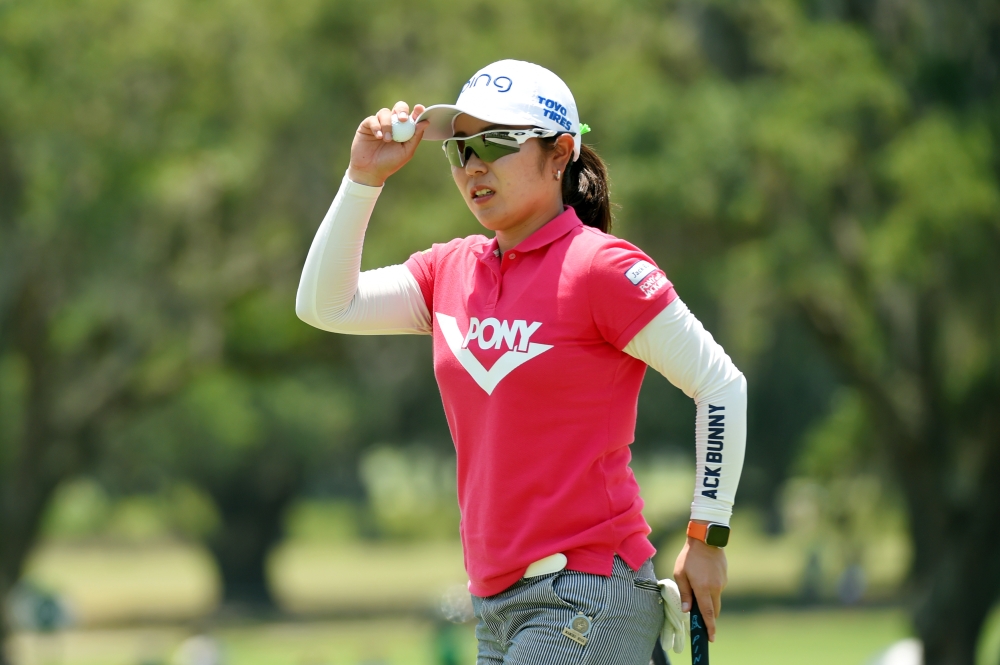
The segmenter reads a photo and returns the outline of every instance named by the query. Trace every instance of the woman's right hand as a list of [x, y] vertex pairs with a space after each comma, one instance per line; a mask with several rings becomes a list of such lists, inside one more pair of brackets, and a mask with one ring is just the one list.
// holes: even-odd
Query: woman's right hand
[[[359, 125], [352, 144], [350, 166], [348, 170], [348, 178], [357, 183], [378, 187], [382, 186], [387, 178], [398, 170], [411, 159], [429, 122], [417, 122], [414, 136], [406, 142], [399, 143], [392, 140], [392, 116], [397, 115], [402, 122], [410, 116], [410, 109], [405, 102], [400, 101], [390, 110], [384, 107], [374, 115], [367, 118]], [[425, 106], [418, 104], [413, 107], [412, 115], [415, 121], [423, 113]]]

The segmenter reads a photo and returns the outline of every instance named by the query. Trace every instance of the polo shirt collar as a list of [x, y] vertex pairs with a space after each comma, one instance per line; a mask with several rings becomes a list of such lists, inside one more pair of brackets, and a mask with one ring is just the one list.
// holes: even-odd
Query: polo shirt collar
[[[538, 249], [554, 242], [582, 224], [572, 206], [564, 205], [564, 211], [537, 230], [517, 246], [512, 248], [512, 252], [521, 253]], [[499, 256], [499, 248], [497, 239], [495, 237], [483, 245], [477, 255], [480, 261], [488, 261]]]
[[582, 224], [577, 216], [573, 207], [564, 204], [564, 211], [537, 230], [515, 247], [512, 251], [523, 253], [543, 247], [554, 242]]

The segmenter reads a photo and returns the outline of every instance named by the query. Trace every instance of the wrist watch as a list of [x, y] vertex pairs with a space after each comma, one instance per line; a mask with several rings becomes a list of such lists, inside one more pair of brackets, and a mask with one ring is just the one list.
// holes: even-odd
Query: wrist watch
[[727, 545], [730, 535], [731, 530], [729, 526], [719, 523], [710, 523], [706, 524], [690, 521], [687, 528], [687, 534], [688, 536], [702, 541], [711, 546], [722, 548]]

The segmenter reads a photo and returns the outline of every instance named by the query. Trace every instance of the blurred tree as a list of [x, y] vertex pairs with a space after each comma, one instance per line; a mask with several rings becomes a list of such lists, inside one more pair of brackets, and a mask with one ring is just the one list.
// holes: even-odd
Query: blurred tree
[[[1000, 557], [991, 556], [991, 539], [999, 530], [1000, 425], [991, 409], [1000, 395], [998, 121], [996, 3], [886, 0], [550, 2], [543, 13], [526, 0], [511, 0], [502, 12], [487, 3], [389, 1], [380, 13], [351, 0], [224, 0], [209, 4], [188, 0], [7, 0], [0, 3], [0, 538], [0, 595], [17, 576], [49, 495], [60, 481], [96, 460], [121, 483], [154, 483], [157, 473], [193, 476], [218, 503], [223, 522], [216, 551], [225, 569], [230, 587], [260, 590], [260, 565], [282, 507], [303, 484], [358, 494], [357, 459], [366, 441], [447, 443], [425, 339], [344, 339], [312, 331], [292, 317], [292, 300], [303, 255], [346, 164], [352, 131], [363, 116], [400, 98], [413, 102], [451, 100], [469, 74], [484, 63], [510, 56], [540, 62], [566, 78], [609, 165], [620, 210], [617, 231], [650, 251], [748, 375], [753, 397], [746, 497], [769, 503], [810, 423], [823, 414], [839, 381], [851, 384], [864, 403], [879, 451], [906, 496], [914, 545], [915, 622], [931, 663], [969, 663], [983, 615], [1000, 590]], [[453, 189], [437, 145], [429, 145], [385, 188], [367, 237], [366, 267], [395, 262], [435, 242], [479, 230]], [[639, 436], [657, 444], [690, 446], [690, 406], [651, 380]], [[236, 542], [257, 551], [240, 563], [224, 551]]]
[[223, 583], [224, 603], [246, 610], [273, 609], [273, 600], [267, 582], [267, 554], [282, 537], [285, 512], [294, 498], [300, 494], [310, 467], [337, 464], [355, 419], [352, 396], [320, 373], [258, 380], [225, 372], [207, 372], [191, 382], [181, 394], [157, 408], [146, 409], [108, 428], [101, 470], [106, 483], [121, 491], [155, 491], [180, 476], [196, 483], [209, 495], [220, 518], [205, 540], [217, 560]]
[[[240, 382], [247, 376], [286, 373], [339, 353], [328, 337], [312, 356], [300, 353], [289, 370], [289, 350], [317, 345], [318, 336], [295, 320], [291, 305], [304, 242], [296, 226], [302, 191], [327, 180], [325, 169], [305, 168], [311, 157], [309, 138], [289, 131], [288, 118], [305, 103], [304, 86], [290, 67], [296, 31], [316, 4], [290, 11], [281, 3], [229, 7], [180, 2], [93, 0], [79, 4], [4, 2], [0, 9], [0, 348], [0, 597], [11, 586], [36, 535], [40, 515], [57, 484], [94, 460], [114, 434], [146, 410], [168, 409], [179, 398], [194, 402], [189, 411], [210, 411], [189, 447], [217, 448], [261, 441], [236, 405], [225, 400], [253, 390]], [[290, 493], [301, 459], [279, 473], [273, 456], [248, 454], [235, 468], [264, 516], [258, 541], [274, 537], [267, 519]], [[223, 533], [248, 521], [225, 496], [234, 479], [221, 478], [215, 495], [224, 516]], [[275, 412], [306, 404], [279, 382], [271, 395]], [[307, 172], [292, 188], [279, 186], [291, 173], [288, 162], [302, 163]], [[127, 445], [115, 450], [123, 466], [144, 456]], [[336, 118], [336, 104], [310, 107], [329, 121]], [[244, 368], [235, 381], [217, 380], [235, 376], [220, 369], [230, 364]], [[227, 547], [216, 548], [227, 572], [231, 566]], [[272, 317], [267, 303], [275, 303], [282, 316]], [[249, 472], [253, 462], [273, 473]], [[322, 427], [329, 419], [310, 415]], [[349, 57], [333, 58], [349, 68]]]
[[[876, 450], [905, 496], [915, 554], [912, 572], [914, 621], [929, 663], [972, 663], [982, 622], [1000, 592], [1000, 559], [993, 550], [1000, 527], [1000, 424], [991, 407], [1000, 399], [1000, 211], [997, 73], [1000, 67], [996, 36], [1000, 18], [994, 5], [931, 3], [717, 3], [679, 8], [677, 30], [698, 45], [713, 73], [686, 79], [670, 68], [683, 58], [663, 56], [668, 76], [644, 76], [663, 128], [645, 157], [637, 150], [619, 160], [618, 179], [629, 190], [623, 198], [648, 219], [666, 215], [678, 230], [660, 238], [667, 254], [707, 245], [718, 254], [692, 253], [691, 261], [701, 261], [701, 281], [714, 290], [735, 352], [781, 334], [767, 323], [797, 313], [840, 376], [860, 393], [877, 442]], [[626, 143], [641, 123], [623, 106], [615, 143]], [[780, 419], [795, 419], [795, 399], [771, 405]], [[655, 246], [655, 226], [641, 232]]]
[[380, 351], [381, 362], [353, 363], [343, 340], [310, 329], [295, 318], [292, 301], [305, 249], [344, 166], [351, 132], [367, 106], [357, 60], [366, 43], [365, 14], [350, 3], [225, 3], [208, 6], [196, 2], [92, 0], [73, 6], [57, 1], [0, 3], [0, 271], [0, 597], [14, 581], [36, 534], [40, 517], [56, 485], [96, 462], [106, 483], [153, 491], [175, 474], [198, 480], [213, 498], [223, 520], [210, 543], [220, 562], [228, 600], [268, 600], [263, 564], [268, 548], [279, 537], [284, 508], [305, 483], [345, 486], [358, 495], [355, 408], [363, 412], [371, 438], [406, 423], [421, 422], [428, 393], [405, 384], [413, 355]]

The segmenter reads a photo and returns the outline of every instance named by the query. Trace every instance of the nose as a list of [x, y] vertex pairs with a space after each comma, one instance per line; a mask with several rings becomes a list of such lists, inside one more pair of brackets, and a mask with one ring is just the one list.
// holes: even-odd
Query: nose
[[470, 148], [466, 148], [465, 169], [466, 173], [471, 176], [474, 175], [486, 173], [488, 169], [485, 162], [479, 158], [479, 156]]

